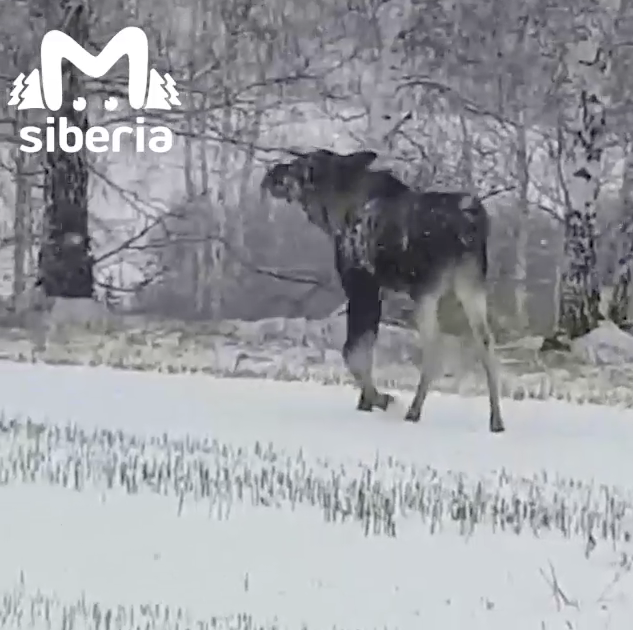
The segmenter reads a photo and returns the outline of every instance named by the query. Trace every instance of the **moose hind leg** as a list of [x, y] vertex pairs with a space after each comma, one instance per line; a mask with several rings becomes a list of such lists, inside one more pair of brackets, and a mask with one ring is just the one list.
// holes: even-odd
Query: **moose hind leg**
[[493, 337], [488, 322], [486, 288], [482, 276], [466, 271], [456, 276], [455, 292], [462, 305], [470, 327], [472, 331], [478, 354], [486, 375], [490, 405], [490, 422], [489, 427], [491, 432], [497, 433], [505, 431], [500, 408], [499, 384]]
[[416, 300], [415, 324], [420, 336], [422, 356], [420, 367], [420, 377], [414, 398], [405, 416], [405, 420], [412, 422], [419, 422], [423, 405], [435, 376], [439, 361], [440, 344], [438, 314], [438, 308], [441, 295], [441, 287], [436, 290], [424, 293]]
[[373, 275], [364, 270], [349, 270], [343, 278], [343, 286], [348, 297], [347, 312], [347, 337], [343, 349], [343, 358], [356, 383], [361, 389], [357, 409], [371, 412], [374, 406], [385, 410], [394, 399], [388, 394], [378, 392], [374, 384], [372, 373], [374, 348], [378, 333], [381, 315], [381, 305], [379, 285]]

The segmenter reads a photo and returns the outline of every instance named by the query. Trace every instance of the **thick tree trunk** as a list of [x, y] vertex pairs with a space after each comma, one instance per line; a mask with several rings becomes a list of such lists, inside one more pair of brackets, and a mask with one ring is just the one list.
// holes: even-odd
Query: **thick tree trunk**
[[569, 140], [569, 156], [566, 166], [571, 206], [565, 215], [565, 259], [561, 282], [560, 327], [570, 339], [586, 334], [596, 327], [599, 319], [600, 293], [596, 251], [596, 207], [602, 151], [596, 141], [604, 132], [604, 105], [588, 90], [582, 90], [580, 95], [579, 112], [581, 121]]
[[[366, 17], [368, 24], [364, 37], [365, 53], [366, 57], [358, 69], [361, 78], [357, 79], [355, 74], [351, 75], [352, 81], [356, 84], [360, 103], [366, 111], [366, 124], [362, 138], [363, 144], [362, 148], [376, 151], [380, 156], [394, 152], [397, 131], [404, 121], [402, 102], [406, 92], [396, 90], [399, 77], [397, 70], [401, 58], [393, 49], [399, 29], [396, 21], [391, 21], [382, 15], [381, 6], [378, 2], [368, 10]], [[367, 72], [365, 64], [368, 60], [373, 72]]]
[[[73, 153], [66, 153], [57, 146], [54, 152], [47, 153], [45, 164], [45, 215], [43, 240], [39, 256], [39, 281], [48, 297], [79, 298], [93, 298], [93, 259], [91, 255], [88, 225], [88, 172], [85, 148]], [[60, 111], [54, 114], [56, 126], [60, 117], [66, 117], [70, 125], [78, 127], [85, 133], [88, 127], [87, 111], [74, 111], [73, 99], [85, 95], [80, 74], [73, 64], [64, 61], [63, 76], [64, 101]], [[62, 0], [63, 18], [63, 30], [85, 48], [88, 38], [88, 9], [80, 3]]]
[[596, 242], [596, 207], [600, 184], [601, 163], [607, 128], [606, 122], [605, 87], [609, 72], [608, 53], [604, 45], [607, 34], [607, 7], [596, 9], [601, 15], [585, 16], [583, 26], [587, 31], [586, 39], [581, 39], [569, 48], [566, 61], [570, 90], [567, 117], [569, 129], [566, 139], [564, 172], [569, 195], [569, 205], [565, 218], [564, 264], [561, 281], [559, 330], [570, 339], [584, 335], [597, 326], [600, 318], [600, 281], [597, 267]]
[[620, 215], [619, 233], [617, 241], [617, 257], [612, 286], [612, 292], [608, 309], [608, 317], [620, 327], [628, 322], [628, 317], [631, 299], [631, 282], [633, 278], [632, 270], [633, 262], [633, 156], [631, 143], [627, 142], [622, 184], [620, 192], [620, 202], [621, 206]]

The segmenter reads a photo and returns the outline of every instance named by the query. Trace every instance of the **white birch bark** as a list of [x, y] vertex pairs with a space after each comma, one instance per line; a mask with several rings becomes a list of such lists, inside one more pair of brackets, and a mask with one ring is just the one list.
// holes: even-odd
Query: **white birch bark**
[[559, 329], [569, 338], [581, 336], [596, 327], [600, 316], [600, 284], [596, 260], [596, 207], [600, 181], [601, 163], [607, 129], [606, 116], [606, 86], [609, 76], [608, 34], [619, 6], [619, 0], [603, 3], [592, 12], [580, 16], [576, 42], [568, 47], [565, 62], [567, 74], [567, 104], [565, 113], [569, 131], [566, 135], [564, 171], [570, 199], [570, 206], [565, 217], [565, 258], [561, 280], [560, 311]]
[[608, 317], [619, 326], [628, 321], [631, 298], [631, 287], [633, 260], [633, 144], [630, 140], [626, 144], [625, 159], [623, 169], [623, 177], [620, 192], [620, 219], [619, 232], [616, 244], [617, 250], [616, 254], [617, 258], [613, 276], [612, 291], [608, 307]]
[[393, 51], [398, 28], [397, 14], [392, 16], [387, 13], [389, 9], [385, 8], [380, 16], [378, 8], [370, 20], [371, 42], [375, 52], [373, 62], [370, 66], [373, 71], [364, 73], [361, 83], [361, 94], [367, 113], [367, 122], [363, 139], [365, 143], [364, 148], [373, 150], [380, 154], [389, 155], [394, 149], [395, 133], [403, 115], [396, 90], [399, 73], [400, 59]]
[[519, 330], [525, 330], [529, 329], [528, 304], [527, 267], [528, 229], [529, 203], [528, 194], [530, 173], [529, 168], [527, 134], [527, 128], [525, 122], [525, 110], [522, 108], [519, 114], [519, 124], [517, 130], [517, 147], [516, 151], [518, 190], [517, 213], [514, 226], [515, 231], [514, 240], [516, 250], [515, 259], [514, 280], [515, 310], [516, 324]]
[[474, 178], [473, 145], [472, 135], [466, 114], [461, 112], [459, 118], [462, 137], [460, 169], [460, 185], [465, 190], [474, 190]]
[[[517, 213], [514, 219], [513, 232], [515, 251], [513, 281], [515, 325], [519, 331], [527, 331], [529, 327], [528, 304], [528, 240], [530, 161], [528, 153], [528, 131], [530, 127], [529, 106], [529, 83], [533, 74], [528, 66], [530, 46], [535, 34], [534, 30], [533, 17], [529, 12], [515, 17], [521, 26], [517, 34], [516, 49], [518, 55], [523, 61], [517, 83], [516, 100], [517, 125], [516, 130], [516, 173], [518, 188]], [[500, 51], [504, 44], [500, 43]], [[521, 5], [516, 7], [521, 11]]]

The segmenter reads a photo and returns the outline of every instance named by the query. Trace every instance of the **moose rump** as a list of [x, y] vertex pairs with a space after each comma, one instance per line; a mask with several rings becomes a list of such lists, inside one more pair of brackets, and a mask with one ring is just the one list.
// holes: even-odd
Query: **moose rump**
[[329, 235], [335, 244], [335, 263], [347, 300], [347, 336], [343, 351], [344, 360], [361, 391], [357, 407], [362, 410], [386, 409], [394, 398], [378, 391], [372, 377], [373, 352], [381, 318], [381, 288], [407, 292], [415, 303], [415, 325], [423, 342], [420, 377], [414, 398], [405, 416], [405, 420], [418, 421], [427, 395], [437, 371], [440, 348], [438, 309], [442, 296], [452, 290], [461, 302], [477, 345], [478, 355], [486, 373], [490, 404], [490, 430], [497, 433], [504, 430], [500, 409], [498, 383], [491, 332], [488, 324], [486, 283], [489, 218], [479, 198], [467, 192], [415, 192], [388, 171], [368, 169], [378, 154], [366, 152], [341, 155], [324, 149], [296, 157], [291, 163], [275, 165], [262, 180], [262, 191], [289, 202], [298, 202], [309, 219]]

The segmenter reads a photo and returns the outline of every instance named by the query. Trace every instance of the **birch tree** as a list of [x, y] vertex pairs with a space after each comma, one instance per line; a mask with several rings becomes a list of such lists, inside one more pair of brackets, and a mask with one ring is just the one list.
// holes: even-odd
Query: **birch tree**
[[394, 45], [397, 34], [400, 30], [403, 17], [399, 7], [392, 7], [378, 0], [366, 0], [363, 11], [367, 28], [365, 35], [364, 49], [358, 60], [366, 69], [361, 75], [358, 85], [358, 91], [367, 117], [363, 132], [365, 148], [376, 150], [379, 153], [394, 153], [396, 133], [405, 118], [409, 118], [404, 108], [404, 93], [397, 90], [398, 84], [401, 77], [401, 54], [396, 51]]
[[619, 326], [628, 323], [631, 300], [633, 273], [633, 135], [630, 131], [633, 120], [631, 113], [633, 106], [633, 91], [631, 87], [630, 78], [633, 71], [633, 55], [631, 55], [630, 42], [633, 35], [633, 5], [630, 0], [621, 0], [619, 15], [616, 24], [614, 39], [613, 72], [614, 103], [618, 105], [619, 113], [613, 113], [617, 122], [615, 132], [620, 139], [620, 144], [624, 158], [619, 201], [619, 223], [615, 246], [615, 265], [613, 271], [607, 314], [610, 319]]
[[564, 174], [570, 201], [564, 219], [564, 250], [565, 258], [560, 287], [559, 331], [555, 337], [565, 336], [570, 339], [582, 336], [597, 326], [600, 318], [600, 280], [597, 266], [596, 243], [596, 217], [602, 159], [607, 137], [607, 94], [610, 66], [610, 53], [609, 37], [621, 0], [604, 0], [575, 16], [574, 41], [567, 45], [564, 57], [564, 110], [568, 131], [565, 135]]
[[612, 291], [608, 307], [608, 317], [615, 323], [620, 326], [626, 323], [628, 319], [631, 297], [631, 290], [633, 255], [633, 140], [627, 132], [625, 144], [623, 174], [620, 192], [620, 226], [615, 245], [616, 249], [616, 266], [613, 281]]

